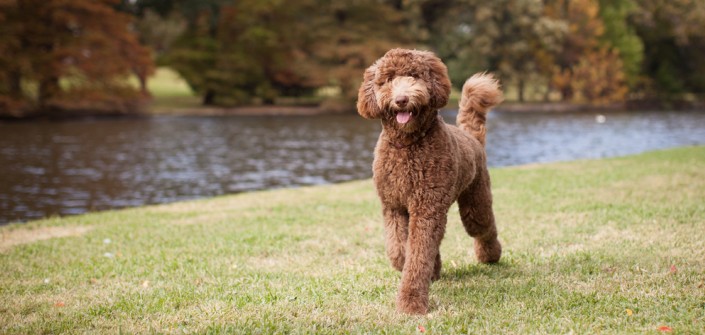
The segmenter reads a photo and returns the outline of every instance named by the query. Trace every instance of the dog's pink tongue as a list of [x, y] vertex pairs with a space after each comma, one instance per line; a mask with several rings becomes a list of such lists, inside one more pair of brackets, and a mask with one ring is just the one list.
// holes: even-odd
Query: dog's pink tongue
[[409, 112], [403, 111], [405, 112], [400, 112], [396, 114], [396, 119], [398, 123], [403, 124], [407, 123], [410, 119], [411, 117], [411, 113]]

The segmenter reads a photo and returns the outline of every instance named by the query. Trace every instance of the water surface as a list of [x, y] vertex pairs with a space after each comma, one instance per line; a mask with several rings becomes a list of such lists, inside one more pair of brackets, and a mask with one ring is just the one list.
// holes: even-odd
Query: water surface
[[[57, 215], [79, 214], [89, 211], [168, 202], [261, 189], [332, 183], [371, 177], [371, 167], [373, 148], [381, 128], [378, 122], [363, 119], [356, 115], [327, 115], [321, 116], [261, 117], [168, 117], [0, 123], [0, 224]], [[493, 167], [532, 163], [616, 156], [670, 147], [705, 144], [705, 112], [671, 112], [607, 113], [603, 124], [596, 122], [596, 113], [506, 113], [492, 112], [488, 121], [488, 162]], [[454, 122], [455, 112], [442, 113], [449, 122]]]

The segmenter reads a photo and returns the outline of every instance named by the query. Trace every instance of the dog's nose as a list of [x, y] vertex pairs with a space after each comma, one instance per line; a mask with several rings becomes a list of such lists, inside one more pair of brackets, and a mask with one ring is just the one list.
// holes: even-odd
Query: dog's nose
[[395, 99], [395, 103], [400, 107], [404, 107], [408, 103], [409, 99], [407, 96], [403, 95], [399, 96], [398, 95]]

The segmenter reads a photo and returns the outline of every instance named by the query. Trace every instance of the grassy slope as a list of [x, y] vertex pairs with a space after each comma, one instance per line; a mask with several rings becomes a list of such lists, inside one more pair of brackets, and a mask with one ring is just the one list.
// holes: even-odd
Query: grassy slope
[[[678, 333], [700, 333], [705, 329], [705, 146], [651, 153], [625, 158], [496, 169], [492, 170], [496, 213], [506, 251], [500, 265], [478, 265], [470, 253], [471, 241], [462, 230], [454, 206], [442, 250], [444, 265], [442, 279], [432, 285], [430, 314], [420, 317], [396, 314], [393, 307], [399, 276], [385, 261], [379, 205], [370, 180], [340, 185], [259, 192], [157, 206], [45, 220], [0, 228], [0, 333], [117, 332], [150, 332], [275, 333], [279, 332], [350, 333], [369, 332], [414, 333], [421, 324], [429, 334], [469, 333], [658, 333], [657, 328], [666, 325]], [[25, 243], [42, 235], [63, 237]]]
[[177, 72], [170, 68], [166, 67], [158, 67], [153, 77], [148, 78], [148, 89], [153, 98], [150, 110], [153, 113], [161, 113], [170, 108], [197, 108], [201, 106], [201, 102], [200, 97], [196, 96], [186, 82]]

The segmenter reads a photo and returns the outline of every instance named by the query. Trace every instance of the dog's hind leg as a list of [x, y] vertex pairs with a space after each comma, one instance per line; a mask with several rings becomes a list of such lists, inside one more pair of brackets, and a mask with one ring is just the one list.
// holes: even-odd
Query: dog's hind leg
[[402, 271], [405, 263], [405, 246], [408, 235], [409, 213], [404, 209], [398, 209], [384, 208], [383, 214], [386, 239], [385, 243], [387, 255], [390, 260], [393, 267], [399, 271]]
[[476, 256], [481, 263], [496, 263], [500, 259], [502, 250], [501, 245], [497, 238], [497, 230], [492, 209], [492, 197], [490, 185], [489, 174], [486, 169], [481, 169], [472, 185], [461, 194], [458, 199], [458, 203], [462, 222], [467, 233], [474, 238], [474, 247]]

